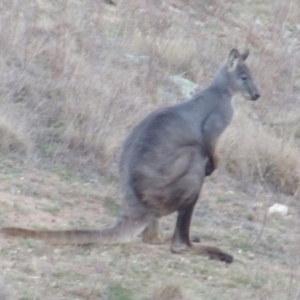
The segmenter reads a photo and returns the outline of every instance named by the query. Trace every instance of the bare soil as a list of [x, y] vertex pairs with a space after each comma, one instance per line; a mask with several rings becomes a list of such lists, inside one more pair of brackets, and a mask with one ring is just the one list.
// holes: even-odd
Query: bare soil
[[[168, 245], [147, 245], [138, 239], [127, 245], [109, 246], [52, 246], [39, 241], [1, 236], [1, 268], [6, 279], [10, 284], [15, 293], [15, 299], [148, 299], [161, 284], [177, 284], [186, 299], [214, 299], [222, 297], [224, 299], [298, 299], [300, 274], [298, 250], [300, 220], [295, 199], [288, 197], [277, 198], [275, 194], [271, 195], [257, 189], [250, 195], [236, 188], [236, 183], [219, 172], [205, 182], [202, 194], [196, 207], [193, 219], [192, 233], [200, 236], [203, 243], [221, 246], [235, 256], [235, 262], [229, 266], [200, 256], [171, 254]], [[1, 226], [15, 225], [31, 228], [98, 228], [112, 224], [117, 213], [120, 198], [117, 182], [98, 182], [94, 184], [83, 183], [79, 178], [70, 178], [51, 172], [31, 167], [12, 175], [8, 181], [2, 180], [1, 193]], [[279, 200], [289, 205], [290, 211], [288, 216], [268, 216], [265, 220], [265, 213], [268, 206]], [[166, 230], [173, 230], [175, 216], [169, 216], [163, 223]]]
[[[220, 165], [216, 173], [206, 180], [193, 217], [192, 233], [201, 236], [201, 242], [218, 246], [235, 256], [235, 262], [230, 266], [201, 256], [170, 254], [169, 245], [147, 245], [138, 239], [127, 245], [78, 247], [48, 245], [39, 241], [1, 236], [0, 264], [4, 281], [0, 278], [0, 300], [14, 299], [25, 300], [81, 299], [126, 300], [182, 300], [215, 299], [300, 300], [300, 230], [299, 201], [300, 179], [300, 128], [299, 124], [300, 70], [300, 7], [297, 1], [276, 0], [272, 1], [172, 0], [160, 1], [112, 0], [116, 5], [97, 0], [57, 1], [2, 0], [0, 7], [0, 226], [19, 226], [38, 229], [100, 228], [112, 224], [118, 213], [121, 196], [118, 184], [117, 164], [120, 147], [125, 136], [134, 125], [154, 109], [183, 101], [195, 87], [200, 88], [207, 85], [232, 48], [250, 49], [249, 65], [261, 91], [261, 98], [255, 103], [246, 102], [238, 97], [234, 103], [236, 110], [235, 119], [224, 135], [219, 148]], [[266, 210], [275, 203], [286, 204], [289, 208], [288, 216], [268, 215]], [[173, 230], [176, 214], [163, 220], [165, 230]]]

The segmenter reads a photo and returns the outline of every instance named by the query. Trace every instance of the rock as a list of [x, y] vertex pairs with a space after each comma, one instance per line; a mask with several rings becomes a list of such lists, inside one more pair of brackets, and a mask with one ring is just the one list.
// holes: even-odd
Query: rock
[[286, 216], [288, 214], [288, 210], [289, 210], [288, 206], [281, 204], [277, 203], [275, 204], [270, 207], [269, 206], [268, 213], [271, 214], [278, 214], [284, 216]]
[[175, 75], [171, 77], [171, 80], [179, 86], [184, 97], [187, 98], [191, 97], [191, 96], [199, 87], [197, 84], [189, 80], [178, 75]]
[[149, 56], [145, 55], [137, 55], [127, 54], [123, 54], [123, 57], [135, 63], [140, 63], [147, 62], [149, 60]]

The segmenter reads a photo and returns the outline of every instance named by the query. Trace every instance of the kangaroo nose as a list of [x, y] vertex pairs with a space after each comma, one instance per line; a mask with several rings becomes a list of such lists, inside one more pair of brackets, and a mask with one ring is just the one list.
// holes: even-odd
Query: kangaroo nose
[[261, 95], [257, 92], [253, 94], [252, 99], [253, 100], [257, 100], [260, 96]]

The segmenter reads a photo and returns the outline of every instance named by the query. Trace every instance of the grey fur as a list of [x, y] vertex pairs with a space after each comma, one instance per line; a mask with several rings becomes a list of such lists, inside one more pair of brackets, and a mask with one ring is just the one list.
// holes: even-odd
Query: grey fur
[[[37, 231], [18, 228], [2, 228], [1, 232], [13, 235], [26, 236], [59, 243], [113, 243], [126, 242], [143, 231], [143, 241], [158, 243], [164, 238], [159, 225], [159, 219], [174, 212], [178, 212], [176, 227], [173, 235], [171, 247], [172, 252], [181, 252], [191, 248], [189, 231], [193, 210], [199, 196], [205, 176], [210, 175], [218, 165], [215, 150], [218, 139], [230, 123], [233, 116], [232, 98], [236, 93], [240, 93], [248, 99], [255, 100], [260, 96], [257, 88], [253, 82], [249, 69], [244, 62], [250, 53], [247, 51], [241, 55], [238, 50], [233, 49], [209, 86], [195, 95], [189, 100], [180, 104], [155, 111], [135, 126], [125, 141], [123, 147], [120, 162], [120, 173], [123, 195], [121, 212], [116, 223], [113, 227], [90, 231], [77, 230], [65, 231]], [[206, 254], [213, 258], [232, 263], [232, 256], [215, 247], [207, 246], [192, 247], [197, 253]]]

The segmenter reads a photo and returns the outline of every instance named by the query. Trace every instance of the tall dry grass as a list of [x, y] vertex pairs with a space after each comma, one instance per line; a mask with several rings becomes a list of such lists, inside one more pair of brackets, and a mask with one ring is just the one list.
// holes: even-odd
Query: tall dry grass
[[286, 142], [281, 138], [277, 137], [268, 127], [252, 121], [245, 114], [241, 113], [235, 119], [233, 124], [222, 138], [220, 148], [220, 153], [222, 166], [231, 174], [235, 177], [239, 179], [241, 186], [247, 187], [256, 183], [261, 183], [276, 192], [282, 192], [293, 195], [298, 195], [300, 183], [300, 170], [299, 151], [293, 141]]
[[[277, 190], [294, 194], [299, 190], [299, 167], [297, 161], [299, 139], [297, 122], [292, 126], [285, 126], [291, 113], [299, 110], [298, 101], [300, 86], [298, 66], [300, 58], [297, 54], [299, 47], [299, 24], [300, 8], [292, 2], [288, 3], [278, 0], [271, 5], [257, 1], [241, 5], [237, 0], [225, 5], [222, 1], [213, 1], [201, 5], [196, 1], [119, 1], [115, 7], [98, 1], [42, 1], [28, 2], [16, 0], [1, 2], [0, 7], [0, 105], [0, 150], [2, 155], [13, 154], [33, 160], [37, 158], [59, 164], [66, 163], [79, 169], [96, 170], [110, 169], [116, 162], [121, 144], [127, 133], [139, 120], [158, 107], [177, 103], [183, 97], [179, 86], [171, 80], [171, 75], [179, 75], [196, 82], [202, 87], [210, 81], [222, 61], [232, 47], [251, 48], [249, 63], [263, 95], [257, 104], [240, 107], [241, 113], [246, 112], [233, 123], [221, 145], [221, 159], [223, 167], [232, 175], [246, 182], [264, 182]], [[280, 126], [272, 125], [274, 121], [284, 124]], [[255, 123], [249, 115], [255, 115]]]

